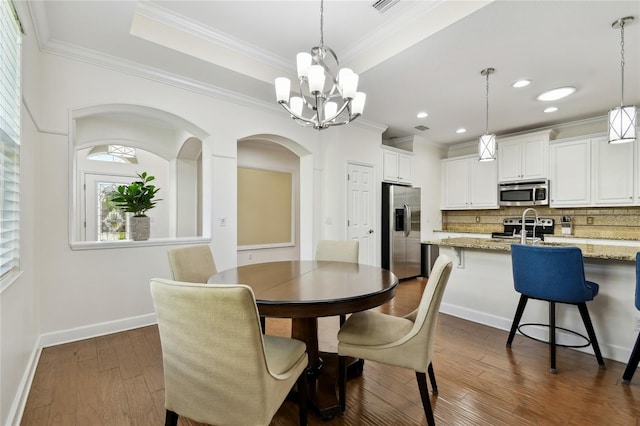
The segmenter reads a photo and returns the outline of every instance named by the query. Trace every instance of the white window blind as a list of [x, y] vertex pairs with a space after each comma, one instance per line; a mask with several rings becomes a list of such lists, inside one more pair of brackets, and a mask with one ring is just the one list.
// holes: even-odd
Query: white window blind
[[0, 137], [2, 144], [0, 160], [0, 195], [2, 199], [2, 209], [0, 217], [0, 276], [4, 276], [13, 269], [19, 267], [19, 233], [20, 229], [19, 188], [20, 138], [20, 100], [21, 96], [20, 85], [20, 43], [21, 37], [20, 28], [10, 1], [2, 0], [0, 4]]

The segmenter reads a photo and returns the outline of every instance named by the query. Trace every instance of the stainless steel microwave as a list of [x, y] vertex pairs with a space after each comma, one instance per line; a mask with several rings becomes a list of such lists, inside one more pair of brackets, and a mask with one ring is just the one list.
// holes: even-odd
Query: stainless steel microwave
[[502, 206], [522, 206], [545, 205], [549, 204], [549, 180], [540, 180], [537, 181], [503, 182], [499, 184], [499, 204]]

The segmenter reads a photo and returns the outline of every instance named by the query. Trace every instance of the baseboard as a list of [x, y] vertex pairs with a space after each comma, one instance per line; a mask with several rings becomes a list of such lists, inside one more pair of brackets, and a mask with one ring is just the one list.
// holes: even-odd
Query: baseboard
[[[466, 308], [441, 302], [440, 312], [460, 318], [506, 331], [510, 330], [513, 318], [505, 318]], [[600, 347], [603, 357], [626, 364], [632, 349], [611, 345], [604, 345], [600, 342]], [[532, 327], [526, 331], [529, 335], [542, 340], [547, 340], [547, 333], [546, 329]], [[594, 354], [591, 346], [583, 348], [571, 348], [585, 353]], [[558, 341], [563, 338], [570, 339], [572, 335], [558, 330]]]
[[47, 347], [86, 339], [147, 326], [157, 323], [155, 312], [143, 315], [106, 322], [65, 330], [42, 334], [40, 337], [40, 347]]
[[150, 325], [157, 323], [156, 314], [154, 313], [101, 323], [39, 335], [27, 365], [6, 421], [7, 426], [12, 425], [16, 426], [20, 424], [38, 363], [43, 348], [113, 333], [125, 331]]
[[38, 363], [42, 349], [38, 340], [30, 356], [26, 369], [20, 382], [16, 396], [10, 409], [7, 417], [6, 424], [7, 426], [12, 425], [17, 426], [21, 424], [22, 417]]

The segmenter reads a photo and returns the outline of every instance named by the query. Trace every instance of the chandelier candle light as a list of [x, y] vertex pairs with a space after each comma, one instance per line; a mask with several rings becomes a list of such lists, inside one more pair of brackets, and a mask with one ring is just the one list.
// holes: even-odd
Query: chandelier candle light
[[637, 114], [637, 110], [635, 106], [625, 106], [623, 101], [624, 91], [624, 27], [627, 20], [629, 23], [634, 19], [631, 15], [627, 17], [621, 18], [612, 23], [612, 28], [620, 28], [621, 36], [621, 100], [620, 107], [613, 108], [609, 112], [608, 118], [609, 126], [609, 143], [614, 144], [633, 142], [636, 138]]
[[343, 68], [335, 75], [325, 61], [331, 59], [339, 66], [339, 61], [334, 51], [329, 47], [324, 45], [323, 24], [323, 1], [321, 1], [320, 14], [320, 45], [311, 49], [311, 54], [303, 52], [297, 54], [297, 72], [299, 83], [298, 96], [290, 97], [291, 83], [289, 79], [284, 77], [275, 78], [275, 87], [277, 100], [296, 122], [304, 126], [311, 126], [317, 130], [321, 130], [333, 126], [346, 124], [354, 120], [362, 114], [366, 97], [365, 93], [357, 92], [359, 76], [348, 68]]
[[481, 71], [481, 75], [486, 76], [486, 127], [485, 134], [480, 137], [478, 147], [479, 157], [479, 161], [491, 161], [496, 159], [496, 139], [495, 134], [489, 134], [488, 127], [489, 105], [489, 75], [495, 72], [495, 68], [487, 68]]

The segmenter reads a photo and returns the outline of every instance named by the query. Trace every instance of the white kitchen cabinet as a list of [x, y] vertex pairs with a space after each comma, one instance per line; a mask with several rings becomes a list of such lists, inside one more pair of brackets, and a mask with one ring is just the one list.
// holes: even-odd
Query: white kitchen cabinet
[[602, 206], [631, 205], [634, 203], [634, 143], [616, 144], [609, 144], [607, 136], [590, 139], [592, 154], [592, 199], [593, 205]]
[[555, 131], [549, 130], [525, 135], [498, 140], [498, 148], [497, 152], [498, 162], [498, 174], [500, 182], [525, 180], [548, 179], [549, 149], [549, 140], [555, 135]]
[[412, 156], [409, 154], [400, 153], [400, 152], [388, 149], [383, 149], [383, 181], [407, 184], [412, 184]]
[[588, 206], [591, 202], [591, 148], [589, 139], [580, 139], [550, 145], [550, 207], [569, 207]]
[[499, 209], [497, 191], [497, 165], [495, 161], [487, 162], [479, 162], [476, 155], [441, 160], [442, 191], [441, 209], [446, 210], [475, 209]]

